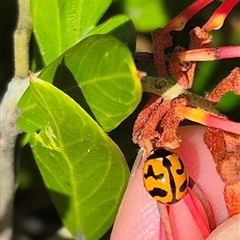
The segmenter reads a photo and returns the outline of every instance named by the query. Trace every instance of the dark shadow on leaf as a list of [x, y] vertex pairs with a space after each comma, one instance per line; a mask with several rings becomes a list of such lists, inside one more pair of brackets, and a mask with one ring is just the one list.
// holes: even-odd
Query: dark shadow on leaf
[[78, 84], [73, 75], [66, 65], [64, 61], [64, 56], [62, 60], [62, 61], [58, 66], [55, 73], [52, 84], [55, 86], [71, 97], [73, 99], [93, 118], [96, 122], [96, 119], [87, 102]]
[[[70, 196], [68, 196], [64, 194], [51, 189], [47, 189], [47, 190], [49, 194], [50, 198], [52, 201], [59, 215], [62, 220], [64, 219], [69, 209], [70, 201]], [[66, 184], [68, 184], [67, 182]]]
[[131, 169], [135, 160], [137, 154], [139, 150], [139, 146], [133, 143], [132, 140], [132, 134], [134, 123], [139, 113], [143, 108], [149, 100], [151, 95], [148, 93], [144, 93], [141, 101], [136, 110], [127, 118], [116, 128], [110, 132], [108, 134], [115, 143], [119, 146], [125, 157], [130, 168]]
[[[51, 198], [54, 205], [59, 215], [62, 220], [66, 218], [65, 217], [67, 213], [69, 210], [70, 201], [70, 197], [72, 197], [73, 196], [68, 196], [64, 194], [63, 194], [51, 189], [48, 189], [48, 191], [50, 198]], [[74, 238], [74, 239], [79, 240], [83, 240], [85, 239], [81, 231], [76, 229], [77, 232], [74, 234], [76, 234]], [[70, 182], [68, 182], [64, 183], [68, 186], [71, 186]]]
[[136, 36], [135, 32], [136, 32], [132, 21], [130, 20], [120, 25], [116, 28], [109, 32], [109, 34], [110, 34], [117, 38], [121, 40], [128, 46], [131, 51], [135, 51], [136, 47]]
[[117, 38], [126, 44], [130, 50], [130, 51], [134, 52], [136, 48], [136, 34], [135, 28], [132, 21], [130, 20], [128, 21], [123, 23], [117, 27], [107, 33]]

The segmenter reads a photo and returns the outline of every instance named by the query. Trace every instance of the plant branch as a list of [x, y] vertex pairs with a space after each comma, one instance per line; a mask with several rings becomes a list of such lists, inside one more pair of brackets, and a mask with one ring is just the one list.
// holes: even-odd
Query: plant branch
[[[141, 79], [143, 91], [146, 92], [152, 93], [160, 96], [164, 95], [166, 92], [170, 92], [174, 87], [176, 84], [175, 85], [170, 83], [167, 79], [158, 77], [145, 76]], [[213, 104], [205, 98], [202, 97], [194, 94], [186, 90], [184, 90], [184, 94], [188, 97], [189, 102], [192, 107], [199, 108], [205, 111], [212, 113], [216, 115], [220, 115], [220, 114], [215, 108], [214, 104]], [[173, 98], [177, 97], [183, 92], [180, 92], [172, 91]]]
[[27, 77], [29, 68], [29, 43], [32, 31], [32, 19], [30, 9], [30, 0], [18, 0], [19, 4], [19, 16], [17, 28], [15, 31], [14, 36], [14, 51], [15, 57], [14, 55], [15, 63], [15, 78]]
[[17, 108], [17, 103], [28, 86], [28, 79], [27, 77], [29, 65], [29, 42], [32, 30], [32, 23], [30, 9], [30, 0], [18, 0], [19, 8], [19, 16], [17, 28], [14, 35], [15, 70], [15, 76], [9, 84], [8, 89], [2, 101], [0, 108], [0, 117], [1, 122], [0, 129], [0, 194], [1, 197], [0, 202], [0, 239], [9, 240], [11, 239], [13, 230], [12, 228], [13, 212], [13, 203], [16, 185], [15, 183], [14, 154], [15, 144], [17, 136], [20, 132], [15, 125], [17, 119], [19, 115], [19, 111]]

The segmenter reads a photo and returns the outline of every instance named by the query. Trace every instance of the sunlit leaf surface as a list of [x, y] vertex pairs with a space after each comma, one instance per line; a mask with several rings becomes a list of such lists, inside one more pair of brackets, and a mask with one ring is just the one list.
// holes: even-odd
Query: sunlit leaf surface
[[85, 0], [50, 0], [52, 1], [44, 0], [31, 0], [31, 7], [33, 19], [34, 33], [37, 40], [43, 58], [46, 65], [50, 63], [69, 48], [81, 40], [88, 36], [96, 33], [100, 34], [109, 33], [113, 35], [116, 35], [122, 39], [134, 50], [135, 42], [134, 27], [130, 19], [123, 15], [116, 16], [103, 23], [98, 26], [99, 21], [110, 5], [112, 1], [110, 0], [93, 0], [89, 1]]
[[30, 134], [30, 143], [38, 166], [51, 197], [61, 218], [65, 225], [73, 235], [84, 234], [87, 239], [99, 239], [103, 234], [112, 224], [122, 197], [126, 185], [129, 172], [124, 157], [119, 149], [116, 145], [105, 133], [99, 126], [78, 104], [67, 95], [49, 83], [32, 77], [29, 87], [23, 96], [19, 103], [19, 108], [23, 111], [17, 123], [19, 128]]
[[41, 78], [51, 82], [75, 99], [94, 119], [96, 119], [105, 131], [110, 131], [120, 124], [123, 120], [131, 114], [140, 102], [142, 94], [141, 83], [134, 63], [130, 52], [126, 45], [119, 40], [109, 35], [94, 35], [85, 39], [67, 51], [60, 57], [46, 68], [41, 74]]

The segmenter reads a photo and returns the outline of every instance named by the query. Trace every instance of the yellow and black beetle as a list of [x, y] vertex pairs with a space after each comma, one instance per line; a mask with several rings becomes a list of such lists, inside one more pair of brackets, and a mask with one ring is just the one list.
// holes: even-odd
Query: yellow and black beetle
[[173, 204], [177, 202], [182, 199], [185, 195], [187, 191], [189, 179], [188, 175], [180, 157], [176, 154], [167, 150], [162, 148], [153, 149], [148, 156], [143, 169], [143, 177], [144, 185], [146, 189], [149, 193], [155, 200], [164, 204]]

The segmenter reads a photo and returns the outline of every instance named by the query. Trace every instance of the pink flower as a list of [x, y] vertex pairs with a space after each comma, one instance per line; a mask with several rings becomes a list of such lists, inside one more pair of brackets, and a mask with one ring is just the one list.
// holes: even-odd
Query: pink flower
[[[187, 126], [185, 127], [180, 127], [178, 132], [182, 139], [181, 145], [176, 151], [183, 161], [188, 173], [203, 191], [210, 203], [213, 211], [216, 224], [219, 225], [228, 219], [228, 214], [223, 194], [224, 188], [224, 184], [217, 172], [213, 158], [206, 146], [203, 140], [203, 135], [206, 128], [198, 126]], [[142, 173], [143, 165], [143, 160], [140, 165], [136, 166], [132, 173], [129, 183], [115, 222], [112, 233], [111, 240], [132, 239], [130, 240], [141, 239], [150, 240], [161, 239], [160, 232], [160, 217], [156, 201], [148, 194], [143, 185]], [[177, 203], [169, 207], [169, 217], [174, 237], [175, 240], [198, 239], [205, 239], [193, 218], [185, 201], [182, 200]], [[216, 235], [219, 230], [221, 234], [228, 233], [228, 239], [239, 239], [234, 237], [239, 233], [239, 225], [240, 215], [235, 215], [233, 219], [230, 219], [214, 233]], [[139, 152], [136, 161], [140, 160], [143, 152]]]

